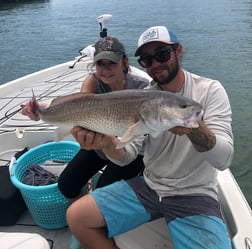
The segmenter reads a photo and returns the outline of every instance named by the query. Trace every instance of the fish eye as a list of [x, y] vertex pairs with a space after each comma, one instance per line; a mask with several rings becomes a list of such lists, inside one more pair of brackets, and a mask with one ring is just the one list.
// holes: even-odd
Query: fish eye
[[183, 109], [186, 109], [187, 107], [187, 105], [186, 104], [182, 104], [179, 106]]

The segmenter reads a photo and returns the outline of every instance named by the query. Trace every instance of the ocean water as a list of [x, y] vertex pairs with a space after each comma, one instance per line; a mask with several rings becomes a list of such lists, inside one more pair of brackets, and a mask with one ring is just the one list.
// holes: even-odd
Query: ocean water
[[112, 18], [108, 25], [108, 34], [117, 37], [125, 44], [128, 55], [132, 64], [137, 66], [136, 60], [133, 55], [136, 48], [138, 38], [142, 31], [153, 25], [165, 25], [176, 33], [183, 46], [184, 53], [183, 60], [183, 67], [188, 70], [204, 76], [217, 79], [222, 82], [229, 96], [233, 112], [233, 129], [235, 140], [235, 155], [231, 169], [251, 206], [252, 203], [252, 115], [252, 0], [178, 0], [174, 1], [164, 0], [149, 0], [139, 1], [131, 0], [123, 1], [109, 0], [105, 1], [95, 0], [55, 0], [9, 1], [0, 0], [0, 85], [16, 78], [47, 67], [73, 59], [78, 53], [79, 49], [95, 42], [99, 37], [99, 26], [95, 18], [102, 14], [112, 14]]

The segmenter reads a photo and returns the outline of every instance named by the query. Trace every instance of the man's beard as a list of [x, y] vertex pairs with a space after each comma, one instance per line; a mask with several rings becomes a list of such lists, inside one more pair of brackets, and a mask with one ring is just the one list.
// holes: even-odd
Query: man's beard
[[[154, 76], [152, 76], [153, 80], [159, 84], [160, 85], [169, 84], [176, 76], [179, 70], [179, 66], [180, 68], [178, 61], [176, 57], [176, 61], [169, 67], [167, 67], [167, 65], [160, 66], [159, 68], [163, 70], [165, 70], [166, 69], [169, 73], [167, 77], [163, 79], [161, 79], [157, 77], [155, 77], [155, 74], [151, 74]], [[156, 69], [152, 70], [155, 71], [155, 70]]]

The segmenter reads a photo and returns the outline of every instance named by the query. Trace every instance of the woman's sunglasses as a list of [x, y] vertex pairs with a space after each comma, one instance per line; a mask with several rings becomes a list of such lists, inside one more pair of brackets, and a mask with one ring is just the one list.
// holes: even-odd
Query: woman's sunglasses
[[143, 68], [147, 68], [151, 66], [152, 64], [153, 59], [161, 63], [164, 62], [168, 61], [170, 59], [170, 55], [171, 51], [172, 51], [177, 47], [175, 46], [168, 48], [157, 52], [156, 54], [152, 55], [140, 56], [140, 59], [139, 57], [138, 62]]

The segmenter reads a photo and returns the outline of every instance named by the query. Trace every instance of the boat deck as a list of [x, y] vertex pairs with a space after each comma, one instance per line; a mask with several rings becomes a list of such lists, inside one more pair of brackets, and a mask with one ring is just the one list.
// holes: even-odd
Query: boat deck
[[[159, 220], [145, 225], [137, 229], [131, 231], [121, 236], [116, 237], [116, 241], [118, 246], [122, 249], [157, 249], [173, 249], [173, 247], [169, 236], [163, 219], [159, 219]], [[0, 226], [0, 232], [5, 232], [36, 233], [42, 235], [46, 239], [47, 239], [52, 249], [69, 249], [69, 245], [71, 234], [67, 227], [61, 229], [53, 230], [44, 229], [36, 225], [33, 221], [30, 215], [28, 209], [18, 221], [15, 226]], [[149, 239], [144, 240], [143, 236]]]
[[[5, 88], [1, 91], [0, 100], [0, 135], [1, 139], [0, 152], [0, 166], [9, 165], [12, 157], [16, 152], [28, 147], [33, 147], [48, 141], [53, 141], [55, 137], [55, 127], [49, 126], [41, 121], [37, 122], [32, 121], [20, 113], [20, 105], [26, 103], [31, 100], [33, 92], [39, 102], [48, 103], [54, 98], [60, 96], [76, 92], [78, 92], [83, 81], [87, 74], [86, 66], [81, 69], [81, 66], [71, 69], [69, 67], [73, 62], [64, 64], [63, 64], [45, 73], [43, 71], [33, 74], [32, 77], [24, 77], [18, 80], [19, 88], [16, 89], [17, 82], [15, 81], [8, 83], [9, 87], [3, 86]], [[40, 227], [35, 224], [28, 210], [27, 209], [15, 226], [0, 226], [0, 232], [15, 232], [38, 233], [50, 241], [50, 244], [53, 243], [53, 249], [60, 249], [69, 248], [70, 233], [67, 227], [62, 229], [52, 230], [48, 230]]]
[[[68, 249], [71, 235], [68, 228], [64, 228], [55, 230], [52, 230], [44, 229], [36, 225], [30, 215], [29, 211], [27, 210], [18, 221], [15, 226], [0, 226], [0, 232], [21, 233], [35, 233], [39, 234], [48, 240], [49, 244], [54, 247], [50, 247], [53, 249]], [[37, 248], [30, 248], [32, 249], [36, 249]]]
[[[7, 141], [0, 144], [0, 166], [9, 165], [11, 160], [15, 153], [27, 147], [33, 147], [38, 145], [55, 139], [56, 127], [50, 126], [41, 121], [35, 122], [22, 115], [20, 105], [28, 102], [31, 100], [33, 92], [39, 102], [48, 103], [54, 98], [68, 94], [79, 92], [80, 87], [85, 77], [88, 75], [87, 64], [91, 64], [91, 60], [85, 60], [84, 64], [81, 62], [77, 63], [73, 69], [68, 67], [73, 65], [74, 61], [62, 64], [48, 71], [43, 72], [43, 70], [28, 77], [24, 77], [15, 81], [8, 83], [8, 88], [4, 87], [1, 91], [0, 98], [0, 133], [1, 141]], [[116, 238], [118, 245], [123, 249], [133, 248], [136, 249], [149, 249], [158, 248], [173, 249], [164, 221], [161, 219], [123, 235]], [[60, 229], [50, 230], [42, 228], [35, 224], [28, 210], [27, 210], [14, 226], [0, 226], [0, 232], [16, 232], [37, 233], [48, 239], [50, 244], [53, 244], [53, 249], [65, 249], [69, 248], [69, 243], [71, 235], [67, 227]], [[142, 234], [153, 239], [147, 241], [143, 244]], [[71, 136], [65, 140], [72, 140]], [[160, 225], [165, 227], [160, 230]]]
[[[71, 93], [78, 92], [84, 78], [88, 75], [90, 66], [92, 62], [92, 58], [85, 58], [76, 64], [74, 68], [69, 68], [75, 61], [68, 62], [21, 78], [0, 86], [0, 166], [5, 166], [10, 164], [11, 159], [16, 152], [22, 150], [26, 147], [30, 148], [56, 139], [57, 127], [50, 126], [40, 121], [35, 122], [20, 114], [20, 105], [26, 103], [32, 99], [32, 90], [39, 102], [49, 103], [53, 98]], [[218, 185], [223, 214], [228, 226], [230, 236], [232, 240], [234, 249], [245, 249], [252, 248], [252, 218], [251, 211], [238, 185], [229, 170], [218, 173]], [[120, 249], [173, 249], [172, 244], [163, 219], [158, 220], [144, 225], [134, 230], [115, 238]], [[71, 235], [67, 227], [55, 230], [48, 230], [37, 226], [33, 221], [28, 210], [27, 210], [14, 226], [0, 226], [0, 232], [20, 232], [39, 233], [45, 238], [53, 242], [53, 249], [68, 249]], [[132, 68], [142, 75], [147, 75], [138, 69]], [[73, 139], [70, 135], [66, 140], [71, 140]]]
[[[24, 85], [18, 91], [14, 87], [16, 82], [10, 83], [10, 87], [9, 92], [3, 95], [0, 95], [0, 132], [16, 130], [18, 124], [19, 129], [28, 127], [34, 130], [43, 127], [47, 126], [42, 121], [36, 122], [32, 121], [20, 113], [20, 105], [27, 103], [31, 100], [34, 92], [36, 98], [39, 102], [48, 103], [54, 98], [68, 94], [79, 92], [81, 84], [88, 73], [87, 70], [69, 69], [67, 64], [65, 71], [60, 73], [57, 71], [42, 77], [38, 73], [38, 75], [35, 74], [33, 78], [28, 80], [25, 76], [20, 84]], [[10, 91], [12, 83], [13, 85], [13, 91]], [[31, 87], [31, 79], [33, 83]]]

